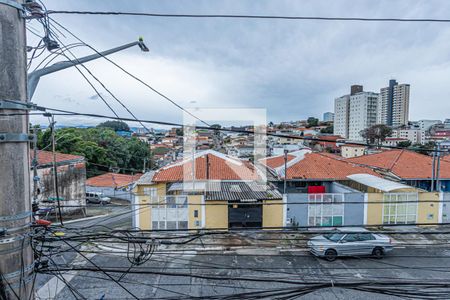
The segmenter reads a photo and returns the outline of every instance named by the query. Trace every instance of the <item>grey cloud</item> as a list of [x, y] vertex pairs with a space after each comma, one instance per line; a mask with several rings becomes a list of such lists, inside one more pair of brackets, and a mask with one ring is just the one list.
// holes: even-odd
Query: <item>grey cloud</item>
[[[394, 77], [401, 82], [411, 82], [411, 118], [444, 118], [449, 110], [449, 88], [445, 78], [450, 78], [450, 27], [442, 24], [380, 23], [246, 20], [174, 19], [131, 17], [58, 16], [53, 16], [98, 49], [106, 49], [128, 42], [143, 34], [151, 52], [145, 55], [137, 49], [130, 49], [123, 53], [111, 56], [127, 68], [134, 70], [164, 92], [187, 107], [194, 98], [201, 107], [227, 105], [268, 108], [268, 120], [301, 119], [310, 115], [319, 116], [325, 111], [332, 110], [334, 98], [347, 92], [352, 83], [363, 83], [367, 89], [376, 91]], [[444, 18], [450, 15], [450, 2], [437, 0], [417, 1], [402, 0], [398, 1], [349, 0], [345, 1], [326, 0], [282, 1], [132, 1], [54, 1], [46, 1], [48, 9], [68, 9], [206, 13], [238, 13], [296, 15], [393, 17], [429, 17]], [[180, 122], [182, 114], [162, 99], [137, 85], [117, 69], [108, 67], [104, 61], [88, 64], [139, 116]], [[89, 109], [104, 113], [110, 113], [83, 81], [78, 78], [75, 85], [66, 87], [65, 95], [72, 91], [74, 99], [91, 99]], [[57, 83], [69, 78], [56, 76], [51, 79], [53, 84], [40, 93], [41, 99], [48, 99], [52, 93], [61, 93]], [[429, 85], [438, 87], [430, 91]], [[80, 76], [72, 71], [71, 76]], [[155, 65], [155, 60], [163, 63]]]

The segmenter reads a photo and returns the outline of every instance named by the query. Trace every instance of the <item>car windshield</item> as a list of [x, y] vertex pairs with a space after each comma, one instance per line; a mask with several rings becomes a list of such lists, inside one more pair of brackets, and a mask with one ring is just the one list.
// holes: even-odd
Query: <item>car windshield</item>
[[340, 240], [344, 235], [345, 234], [339, 233], [332, 233], [324, 235], [325, 238], [331, 241], [336, 242]]

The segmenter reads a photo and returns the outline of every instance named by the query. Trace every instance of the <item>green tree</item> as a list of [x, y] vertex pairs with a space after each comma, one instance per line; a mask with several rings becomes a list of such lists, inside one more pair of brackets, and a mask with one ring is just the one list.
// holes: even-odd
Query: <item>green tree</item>
[[381, 124], [377, 124], [365, 129], [360, 132], [361, 136], [370, 144], [374, 144], [379, 147], [386, 139], [387, 137], [391, 136], [392, 132], [392, 128], [386, 125]]
[[334, 132], [334, 127], [331, 123], [331, 125], [329, 125], [325, 128], [323, 128], [319, 131], [322, 133], [331, 134]]
[[177, 128], [176, 131], [176, 135], [179, 136], [184, 136], [184, 132], [182, 128]]
[[[151, 161], [151, 153], [147, 144], [134, 137], [130, 138], [126, 138], [119, 136], [113, 129], [102, 127], [96, 127], [94, 128], [65, 128], [56, 130], [55, 134], [56, 146], [56, 151], [69, 154], [81, 155], [85, 157], [87, 162], [87, 176], [93, 176], [108, 171], [112, 168], [118, 168], [125, 172], [137, 172], [142, 170], [144, 166], [144, 160]], [[51, 144], [51, 131], [48, 129], [39, 136], [38, 145], [39, 149], [48, 149]]]
[[318, 126], [319, 122], [319, 119], [313, 117], [309, 117], [307, 120], [307, 124], [309, 127]]
[[110, 128], [117, 132], [118, 131], [125, 131], [129, 132], [130, 130], [128, 124], [122, 121], [118, 121], [114, 120], [116, 121], [106, 121], [96, 126], [99, 127]]

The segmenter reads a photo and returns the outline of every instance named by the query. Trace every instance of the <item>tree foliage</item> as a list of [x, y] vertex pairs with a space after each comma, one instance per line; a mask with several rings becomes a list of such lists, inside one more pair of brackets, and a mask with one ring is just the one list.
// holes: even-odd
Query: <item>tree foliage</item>
[[333, 134], [334, 130], [334, 127], [332, 123], [330, 126], [329, 124], [326, 128], [322, 128], [320, 131], [321, 133], [332, 134]]
[[319, 119], [318, 118], [310, 117], [307, 120], [307, 124], [309, 127], [318, 126], [319, 122]]
[[115, 131], [115, 132], [120, 131], [125, 131], [129, 132], [130, 130], [130, 129], [127, 123], [126, 123], [122, 121], [115, 120], [111, 121], [106, 121], [102, 123], [101, 123], [96, 127], [109, 128]]
[[380, 146], [386, 139], [388, 137], [392, 134], [392, 130], [389, 126], [381, 124], [377, 124], [363, 130], [360, 133], [363, 138], [366, 139], [367, 143], [372, 144], [376, 144], [374, 145]]
[[[64, 153], [84, 156], [87, 162], [87, 173], [88, 177], [94, 176], [109, 171], [113, 168], [119, 168], [123, 172], [127, 173], [136, 172], [143, 169], [144, 159], [151, 160], [151, 155], [150, 150], [147, 144], [134, 137], [126, 138], [119, 136], [114, 130], [104, 127], [97, 127], [95, 128], [65, 128], [56, 130], [55, 134], [56, 146], [56, 151]], [[38, 134], [38, 149], [48, 149], [51, 144], [51, 131], [48, 129]]]

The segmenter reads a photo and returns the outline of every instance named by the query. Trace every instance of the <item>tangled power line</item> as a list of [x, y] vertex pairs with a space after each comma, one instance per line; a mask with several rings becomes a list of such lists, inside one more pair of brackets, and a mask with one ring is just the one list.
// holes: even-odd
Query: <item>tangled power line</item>
[[[171, 296], [164, 299], [199, 299], [189, 294], [176, 291], [173, 287], [183, 284], [158, 283], [153, 285], [146, 282], [128, 279], [126, 275], [152, 275], [203, 280], [201, 286], [222, 287], [233, 289], [233, 293], [208, 295], [207, 299], [258, 299], [265, 298], [292, 299], [328, 287], [340, 287], [359, 291], [379, 293], [394, 296], [422, 299], [447, 299], [450, 292], [450, 285], [447, 278], [435, 278], [428, 280], [409, 280], [386, 276], [380, 276], [357, 280], [344, 272], [344, 267], [316, 267], [327, 272], [331, 270], [343, 271], [340, 275], [326, 273], [320, 275], [329, 280], [313, 280], [309, 277], [316, 276], [312, 267], [295, 267], [295, 270], [287, 270], [283, 267], [267, 267], [249, 268], [226, 265], [213, 261], [202, 261], [184, 258], [177, 254], [196, 249], [187, 246], [210, 246], [215, 245], [230, 247], [228, 241], [233, 235], [247, 230], [239, 230], [234, 232], [218, 232], [219, 228], [193, 233], [185, 231], [167, 230], [161, 232], [136, 229], [128, 230], [117, 230], [99, 224], [84, 228], [76, 228], [53, 226], [35, 226], [31, 237], [36, 260], [36, 272], [33, 277], [33, 287], [37, 273], [53, 275], [65, 284], [74, 299], [87, 299], [75, 286], [66, 279], [65, 274], [76, 274], [87, 271], [90, 275], [82, 274], [87, 278], [112, 281], [134, 299], [141, 299], [131, 287], [147, 285], [166, 292]], [[28, 63], [30, 69], [34, 60], [42, 57], [51, 39], [61, 44], [42, 60], [35, 68], [48, 66], [52, 61], [61, 56], [76, 63], [78, 59], [71, 50], [77, 47], [87, 47], [99, 54], [97, 50], [80, 39], [69, 30], [49, 16], [59, 14], [134, 16], [180, 18], [207, 18], [318, 21], [398, 22], [420, 22], [449, 23], [450, 19], [380, 18], [257, 15], [219, 14], [161, 14], [138, 12], [78, 11], [57, 10], [50, 11], [45, 10], [45, 16], [39, 22], [44, 28], [43, 36], [29, 25], [26, 29], [40, 39], [38, 44], [30, 49], [32, 53]], [[94, 90], [98, 96], [112, 112], [115, 116], [77, 112], [45, 107], [53, 115], [93, 117], [138, 122], [145, 128], [145, 123], [180, 127], [184, 124], [139, 119], [84, 64], [80, 64], [82, 69], [75, 66], [78, 71]], [[361, 269], [402, 270], [414, 268], [423, 272], [449, 273], [445, 267], [395, 265], [374, 261], [375, 267], [366, 267]], [[89, 253], [94, 254], [112, 255], [120, 253], [126, 257], [129, 266], [119, 266], [114, 259], [110, 265], [101, 265], [88, 256]], [[120, 117], [107, 100], [89, 79], [88, 75], [94, 79], [104, 90], [130, 114], [132, 118]], [[112, 60], [103, 56], [107, 60], [127, 74], [182, 110], [184, 108], [136, 76], [127, 71]], [[73, 253], [80, 256], [87, 264], [83, 266], [61, 263], [56, 258], [68, 253]], [[241, 130], [211, 127], [208, 123], [196, 118], [205, 125], [196, 127], [202, 129], [250, 134], [258, 134], [250, 130]], [[250, 271], [256, 274], [238, 276], [224, 275], [219, 276], [214, 272], [219, 270]], [[305, 230], [282, 228], [271, 228], [276, 235], [285, 232], [311, 234], [320, 233]], [[65, 45], [60, 37], [64, 35], [58, 27], [73, 36], [79, 42]], [[285, 137], [307, 141], [311, 138], [297, 136], [267, 133], [268, 136]], [[126, 245], [118, 250], [107, 250], [100, 248], [103, 244]], [[152, 263], [166, 263], [169, 261], [174, 265], [157, 270]], [[228, 254], [211, 251], [211, 253], [198, 253], [199, 256], [223, 256]], [[267, 239], [251, 237], [256, 240], [278, 242], [287, 239], [278, 237]], [[275, 283], [281, 285], [272, 288], [251, 287], [257, 283], [268, 285]], [[220, 243], [208, 243], [201, 240], [208, 236], [214, 236]], [[150, 208], [144, 204], [124, 213], [132, 213], [137, 210]], [[442, 237], [442, 243], [429, 247], [448, 246], [448, 239]], [[2, 288], [10, 284], [0, 272]], [[172, 245], [184, 246], [180, 249], [163, 249]], [[427, 258], [445, 259], [450, 257], [433, 255]], [[21, 280], [22, 285], [25, 273], [22, 259]], [[291, 239], [296, 242], [307, 241], [305, 237]], [[239, 282], [239, 285], [228, 285], [222, 282]], [[366, 143], [342, 143], [373, 146]], [[429, 233], [447, 235], [447, 231]], [[278, 257], [282, 255], [269, 254], [261, 256]], [[416, 243], [405, 244], [409, 246], [423, 246]], [[2, 116], [16, 116], [21, 114], [2, 114]], [[48, 112], [32, 114], [48, 116]], [[297, 249], [306, 249], [305, 245], [298, 245]], [[195, 283], [191, 282], [185, 285], [191, 288]], [[261, 231], [261, 228], [250, 228], [249, 230]], [[384, 148], [400, 149], [393, 145]], [[405, 230], [394, 234], [407, 234]], [[330, 141], [319, 138], [313, 141]], [[191, 267], [186, 267], [186, 261], [191, 263]], [[323, 229], [322, 232], [330, 232], [331, 229]], [[436, 149], [424, 149], [432, 152]], [[412, 254], [412, 258], [421, 256]], [[240, 288], [243, 292], [234, 292]], [[246, 257], [251, 255], [239, 254]], [[295, 256], [308, 256], [304, 254]]]

